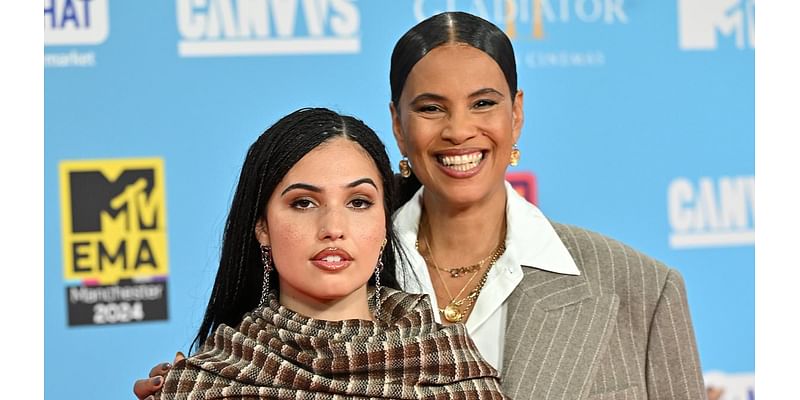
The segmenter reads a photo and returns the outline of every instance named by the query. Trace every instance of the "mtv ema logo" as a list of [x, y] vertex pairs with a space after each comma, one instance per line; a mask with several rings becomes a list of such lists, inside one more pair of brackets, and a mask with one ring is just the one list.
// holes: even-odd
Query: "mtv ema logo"
[[177, 24], [182, 39], [178, 45], [178, 53], [184, 57], [237, 56], [262, 55], [355, 53], [360, 52], [360, 13], [353, 0], [177, 0]]
[[64, 273], [68, 286], [66, 292], [68, 307], [69, 325], [104, 324], [166, 319], [166, 277], [168, 272], [166, 218], [162, 159], [123, 159], [119, 160], [66, 161], [60, 162], [60, 170]]
[[754, 48], [754, 0], [678, 0], [679, 30], [679, 40], [680, 48], [686, 50], [713, 50], [718, 48], [720, 36], [734, 36], [734, 43], [738, 49]]
[[672, 232], [669, 239], [671, 248], [709, 247], [747, 245], [754, 245], [754, 222], [755, 184], [753, 176], [741, 176], [737, 177], [722, 177], [716, 180], [704, 176], [695, 183], [685, 178], [674, 179], [670, 184], [668, 190], [668, 214]]
[[704, 379], [707, 390], [708, 400], [755, 400], [754, 373], [739, 373], [733, 374], [716, 371], [711, 371], [704, 374]]

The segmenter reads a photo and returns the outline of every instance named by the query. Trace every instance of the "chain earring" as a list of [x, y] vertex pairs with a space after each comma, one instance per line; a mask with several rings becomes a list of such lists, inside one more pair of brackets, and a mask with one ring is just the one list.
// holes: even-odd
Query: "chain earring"
[[514, 144], [510, 155], [510, 160], [509, 164], [512, 166], [517, 166], [519, 162], [521, 155], [521, 153], [517, 145], [518, 144]]
[[264, 267], [264, 274], [262, 286], [262, 291], [260, 303], [260, 307], [266, 305], [269, 292], [269, 276], [273, 268], [273, 261], [271, 251], [271, 247], [267, 245], [262, 245], [260, 246], [262, 262]]
[[407, 158], [404, 156], [402, 160], [399, 161], [399, 167], [400, 173], [403, 178], [407, 178], [411, 176], [411, 168]]
[[374, 308], [374, 316], [377, 321], [380, 313], [381, 305], [381, 291], [380, 276], [382, 272], [383, 266], [383, 258], [382, 258], [384, 249], [388, 239], [384, 239], [378, 259], [374, 274], [375, 274], [375, 289], [373, 294], [375, 307]]

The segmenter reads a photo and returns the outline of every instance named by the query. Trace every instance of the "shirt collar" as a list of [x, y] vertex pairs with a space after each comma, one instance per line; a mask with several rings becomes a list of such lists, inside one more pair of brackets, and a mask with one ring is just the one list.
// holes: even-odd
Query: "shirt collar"
[[575, 275], [580, 275], [580, 271], [572, 257], [549, 221], [539, 209], [524, 198], [506, 181], [507, 201], [507, 248], [514, 252], [514, 257], [520, 265], [562, 274]]
[[[581, 274], [569, 252], [550, 223], [540, 210], [517, 193], [510, 184], [506, 181], [507, 201], [507, 228], [506, 245], [508, 256], [522, 266], [535, 268], [562, 274], [575, 275]], [[394, 218], [394, 225], [400, 240], [408, 252], [415, 253], [414, 246], [417, 239], [422, 206], [422, 195], [424, 188], [420, 188], [411, 199], [396, 212]], [[425, 268], [418, 265], [414, 270]], [[412, 266], [417, 265], [412, 261]]]

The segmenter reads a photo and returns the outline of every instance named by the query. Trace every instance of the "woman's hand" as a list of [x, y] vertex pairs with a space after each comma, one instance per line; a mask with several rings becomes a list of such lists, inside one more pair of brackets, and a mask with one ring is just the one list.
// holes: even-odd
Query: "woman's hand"
[[173, 365], [179, 361], [185, 358], [182, 352], [177, 352], [173, 364], [167, 362], [158, 364], [150, 370], [149, 377], [150, 378], [137, 380], [134, 385], [133, 390], [138, 400], [148, 400], [153, 398], [153, 396], [161, 387], [167, 374]]

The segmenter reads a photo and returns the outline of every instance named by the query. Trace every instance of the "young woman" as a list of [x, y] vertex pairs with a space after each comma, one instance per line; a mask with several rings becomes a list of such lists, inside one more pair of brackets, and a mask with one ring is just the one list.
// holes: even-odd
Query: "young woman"
[[[392, 96], [390, 107], [394, 134], [404, 159], [400, 162], [402, 207], [395, 213], [395, 226], [401, 246], [409, 256], [410, 271], [399, 275], [399, 285], [406, 291], [430, 294], [439, 322], [464, 324], [484, 358], [499, 371], [504, 392], [513, 399], [704, 399], [705, 392], [683, 280], [678, 272], [617, 241], [577, 227], [550, 222], [536, 207], [522, 199], [504, 179], [507, 167], [521, 157], [515, 145], [523, 124], [523, 93], [517, 87], [514, 52], [508, 37], [496, 26], [474, 15], [449, 11], [432, 17], [411, 28], [397, 43], [392, 54], [390, 77]], [[150, 376], [162, 374], [169, 368], [155, 367]], [[137, 381], [140, 388], [152, 387], [153, 382]]]
[[324, 109], [302, 109], [283, 118], [265, 132], [249, 149], [226, 223], [220, 265], [206, 313], [195, 341], [201, 350], [174, 365], [155, 397], [166, 399], [271, 398], [278, 399], [388, 398], [397, 399], [503, 399], [495, 370], [483, 360], [462, 325], [445, 327], [435, 323], [427, 296], [397, 292], [394, 276], [396, 239], [391, 226], [392, 175], [385, 149], [375, 133], [359, 120]]

